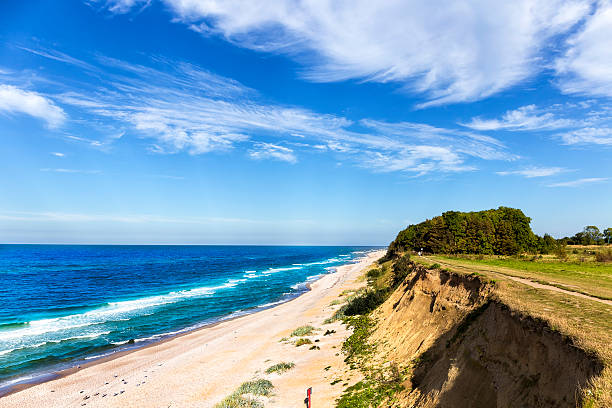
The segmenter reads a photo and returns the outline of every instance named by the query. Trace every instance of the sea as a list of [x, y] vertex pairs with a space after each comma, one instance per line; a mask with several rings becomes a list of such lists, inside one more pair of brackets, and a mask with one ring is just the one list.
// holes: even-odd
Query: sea
[[59, 371], [122, 351], [136, 348], [216, 322], [250, 313], [288, 301], [308, 290], [307, 284], [335, 270], [340, 265], [355, 262], [378, 247], [304, 246], [157, 246], [81, 245], [0, 245], [0, 396], [18, 384], [48, 380]]

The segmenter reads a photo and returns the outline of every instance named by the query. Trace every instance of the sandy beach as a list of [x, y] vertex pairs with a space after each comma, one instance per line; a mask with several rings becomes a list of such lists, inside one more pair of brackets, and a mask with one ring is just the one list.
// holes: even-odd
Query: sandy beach
[[[345, 374], [347, 370], [340, 351], [342, 342], [350, 334], [339, 322], [323, 325], [323, 321], [331, 315], [337, 307], [329, 304], [342, 292], [365, 284], [357, 280], [367, 266], [383, 255], [385, 251], [377, 251], [370, 254], [359, 262], [342, 266], [336, 271], [313, 283], [310, 291], [291, 301], [263, 311], [200, 329], [182, 336], [125, 354], [119, 357], [83, 368], [61, 378], [33, 386], [0, 398], [0, 407], [208, 407], [212, 407], [246, 381], [261, 378], [270, 380], [274, 386], [274, 394], [265, 400], [265, 407], [303, 407], [306, 389], [311, 386], [313, 406], [328, 407], [341, 394], [345, 384], [358, 381], [357, 374]], [[289, 337], [293, 329], [303, 325], [311, 325], [318, 329], [310, 338], [320, 349], [309, 350], [309, 345], [297, 347], [292, 342], [280, 342], [281, 338]], [[282, 374], [265, 374], [267, 368], [279, 362], [293, 362], [294, 368]], [[325, 330], [336, 330], [333, 334], [325, 336]], [[330, 384], [339, 378], [343, 381]]]

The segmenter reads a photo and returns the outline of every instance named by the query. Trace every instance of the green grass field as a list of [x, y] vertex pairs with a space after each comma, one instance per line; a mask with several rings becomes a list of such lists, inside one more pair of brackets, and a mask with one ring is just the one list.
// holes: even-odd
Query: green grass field
[[562, 261], [549, 256], [541, 258], [537, 257], [509, 257], [489, 256], [479, 257], [471, 256], [467, 257], [443, 256], [427, 256], [430, 261], [439, 262], [442, 266], [449, 265], [468, 267], [478, 272], [490, 272], [530, 279], [537, 282], [551, 285], [604, 299], [612, 300], [612, 263], [600, 263], [589, 260], [583, 262], [571, 257], [566, 261]]

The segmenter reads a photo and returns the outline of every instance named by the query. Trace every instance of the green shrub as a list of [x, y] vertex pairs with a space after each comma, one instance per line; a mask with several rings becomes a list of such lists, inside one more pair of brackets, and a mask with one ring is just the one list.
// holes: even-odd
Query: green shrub
[[441, 267], [441, 265], [437, 263], [432, 264], [429, 268], [430, 269], [440, 269]]
[[411, 272], [413, 268], [413, 264], [410, 260], [410, 254], [406, 254], [401, 257], [394, 263], [392, 271], [393, 275], [392, 280], [392, 285], [394, 288], [400, 285], [406, 278]]
[[264, 371], [268, 374], [276, 372], [280, 374], [293, 368], [296, 365], [292, 362], [288, 362], [290, 363], [285, 362], [281, 362], [270, 367]]
[[312, 334], [315, 328], [313, 326], [307, 325], [306, 326], [302, 326], [297, 328], [292, 332], [291, 336], [306, 336]]
[[374, 268], [369, 270], [366, 275], [368, 279], [375, 279], [379, 277], [383, 274], [383, 270], [378, 268]]
[[299, 338], [295, 344], [297, 348], [298, 347], [305, 344], [312, 344], [312, 341], [310, 339], [306, 338]]
[[344, 315], [348, 316], [361, 315], [366, 314], [373, 310], [385, 301], [389, 293], [389, 288], [384, 288], [382, 289], [374, 289], [366, 291], [365, 293], [350, 300], [347, 305], [346, 309], [344, 311]]
[[608, 249], [606, 252], [606, 250], [596, 253], [595, 258], [597, 262], [612, 262], [612, 249]]

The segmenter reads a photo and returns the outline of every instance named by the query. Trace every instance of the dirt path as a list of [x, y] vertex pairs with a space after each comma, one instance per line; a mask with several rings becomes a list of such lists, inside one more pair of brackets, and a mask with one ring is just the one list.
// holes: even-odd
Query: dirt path
[[471, 265], [467, 266], [456, 263], [448, 262], [440, 260], [433, 260], [424, 256], [420, 257], [431, 262], [437, 263], [443, 266], [449, 267], [466, 271], [480, 271], [490, 273], [496, 275], [539, 289], [544, 289], [577, 297], [583, 298], [602, 303], [612, 306], [612, 300], [602, 299], [582, 293], [565, 289], [552, 285], [539, 283], [526, 278], [522, 278], [498, 271], [493, 270], [480, 266]]

